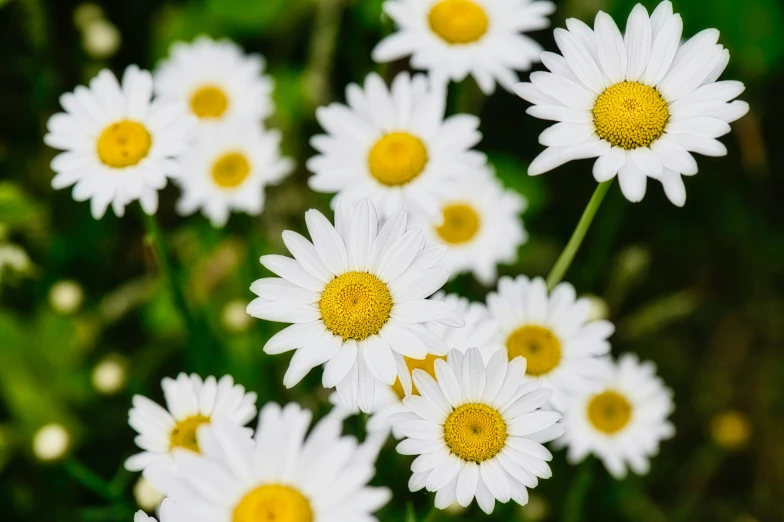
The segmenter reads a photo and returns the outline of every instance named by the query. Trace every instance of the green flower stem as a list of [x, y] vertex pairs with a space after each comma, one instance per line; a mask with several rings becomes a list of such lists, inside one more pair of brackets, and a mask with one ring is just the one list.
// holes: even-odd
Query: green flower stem
[[576, 468], [576, 472], [571, 481], [565, 500], [562, 522], [580, 522], [583, 518], [583, 502], [593, 480], [593, 459], [589, 457]]
[[435, 522], [439, 517], [440, 519], [441, 510], [439, 509], [434, 505], [427, 514], [422, 520], [422, 522]]
[[121, 495], [116, 492], [108, 483], [76, 459], [70, 459], [63, 462], [63, 467], [66, 472], [81, 485], [107, 500], [113, 502], [121, 499]]
[[587, 233], [594, 218], [603, 200], [613, 181], [609, 180], [598, 185], [593, 194], [580, 219], [568, 243], [548, 275], [547, 280], [547, 285], [548, 291], [550, 290], [561, 281], [568, 270]]

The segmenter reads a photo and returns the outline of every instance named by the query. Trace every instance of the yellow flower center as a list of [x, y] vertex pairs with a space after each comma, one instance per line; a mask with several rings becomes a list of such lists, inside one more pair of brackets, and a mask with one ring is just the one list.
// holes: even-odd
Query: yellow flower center
[[244, 154], [237, 152], [232, 152], [223, 155], [212, 165], [212, 176], [215, 183], [219, 186], [225, 188], [235, 188], [242, 184], [252, 170], [249, 162]]
[[549, 373], [558, 365], [561, 359], [561, 343], [552, 331], [545, 327], [534, 325], [527, 325], [519, 328], [510, 335], [506, 342], [509, 358], [510, 360], [522, 355], [526, 360], [526, 373], [535, 376], [539, 376]]
[[[427, 354], [425, 358], [420, 360], [407, 357], [404, 357], [409, 373], [412, 374], [415, 369], [420, 369], [426, 372], [430, 375], [435, 378], [434, 364], [437, 359], [441, 359], [446, 360], [446, 357]], [[405, 397], [405, 392], [399, 379], [397, 379], [393, 386], [394, 390], [401, 399]], [[418, 396], [418, 391], [415, 385], [412, 384], [412, 393]]]
[[333, 334], [341, 336], [345, 340], [351, 339], [363, 340], [379, 332], [389, 318], [393, 303], [391, 295], [386, 285], [374, 275], [362, 272], [347, 272], [329, 282], [323, 292], [319, 305], [324, 324]]
[[176, 424], [170, 435], [170, 448], [173, 449], [177, 447], [187, 449], [197, 453], [200, 453], [196, 435], [198, 428], [202, 425], [210, 422], [210, 418], [202, 415], [194, 415], [181, 421]]
[[218, 118], [222, 116], [228, 107], [228, 98], [222, 89], [215, 86], [208, 85], [200, 88], [193, 94], [190, 101], [192, 112], [198, 117], [203, 119], [210, 118]]
[[487, 32], [489, 21], [485, 10], [475, 2], [470, 0], [442, 0], [433, 6], [428, 17], [431, 30], [449, 44], [467, 44], [477, 41]]
[[102, 163], [113, 168], [123, 168], [135, 165], [147, 156], [152, 144], [151, 136], [145, 127], [140, 123], [129, 120], [122, 120], [105, 128], [98, 139], [97, 146], [97, 153]]
[[479, 463], [491, 459], [504, 448], [507, 436], [507, 426], [500, 413], [487, 405], [476, 403], [469, 403], [455, 409], [447, 418], [444, 425], [444, 438], [446, 444], [453, 454], [466, 461]]
[[669, 118], [669, 113], [667, 103], [656, 89], [636, 82], [625, 81], [608, 87], [596, 100], [593, 110], [594, 125], [598, 136], [614, 145], [629, 150], [648, 146], [662, 135]]
[[314, 516], [308, 499], [296, 489], [283, 485], [262, 485], [246, 494], [234, 510], [232, 522], [313, 522]]
[[470, 241], [477, 233], [480, 227], [480, 219], [478, 214], [470, 205], [459, 203], [446, 205], [443, 211], [443, 224], [439, 226], [435, 229], [438, 234], [444, 242], [451, 244], [461, 244]]
[[612, 434], [617, 432], [626, 426], [631, 417], [632, 411], [631, 405], [624, 396], [614, 391], [607, 391], [593, 397], [588, 406], [588, 418], [595, 428], [607, 434]]
[[407, 184], [418, 176], [424, 169], [428, 159], [426, 147], [420, 139], [406, 132], [394, 132], [385, 135], [375, 143], [369, 154], [369, 168], [373, 177], [383, 184], [389, 186], [398, 186]]

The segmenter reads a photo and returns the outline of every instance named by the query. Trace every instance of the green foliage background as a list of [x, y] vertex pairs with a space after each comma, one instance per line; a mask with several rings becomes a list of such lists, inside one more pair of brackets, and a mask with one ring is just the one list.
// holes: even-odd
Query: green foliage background
[[[281, 384], [288, 356], [264, 356], [260, 347], [279, 326], [254, 320], [246, 331], [231, 330], [221, 318], [227, 302], [252, 298], [247, 286], [264, 272], [257, 260], [262, 253], [283, 252], [280, 231], [304, 229], [303, 211], [311, 206], [327, 211], [329, 197], [307, 190], [304, 162], [312, 153], [307, 139], [318, 130], [313, 109], [329, 100], [343, 100], [344, 85], [376, 69], [390, 78], [407, 63], [375, 66], [369, 51], [392, 26], [381, 15], [381, 0], [105, 0], [98, 3], [123, 36], [120, 50], [105, 63], [85, 54], [74, 18], [75, 0], [1, 0], [0, 15], [0, 243], [23, 246], [34, 266], [23, 274], [0, 268], [0, 517], [10, 521], [132, 520], [132, 476], [119, 468], [134, 447], [126, 416], [134, 392], [161, 399], [160, 378], [185, 370], [218, 375], [229, 373], [265, 401], [298, 401], [322, 415], [328, 408], [317, 371], [288, 392]], [[725, 158], [700, 158], [700, 175], [687, 179], [687, 207], [674, 208], [653, 180], [643, 203], [629, 204], [614, 186], [567, 278], [581, 291], [603, 297], [618, 328], [612, 352], [632, 351], [657, 363], [661, 376], [675, 390], [677, 437], [665, 443], [649, 477], [615, 481], [596, 463], [574, 469], [556, 453], [553, 476], [533, 492], [548, 506], [544, 520], [589, 521], [784, 521], [784, 298], [783, 117], [784, 8], [779, 0], [674, 0], [688, 37], [704, 27], [718, 27], [733, 59], [724, 77], [745, 81], [751, 110], [724, 140], [731, 153]], [[50, 161], [55, 153], [41, 143], [47, 117], [59, 110], [58, 95], [88, 81], [103, 66], [118, 72], [132, 62], [151, 69], [173, 42], [203, 33], [235, 39], [248, 51], [265, 54], [276, 83], [277, 112], [269, 125], [283, 129], [285, 153], [297, 159], [298, 169], [282, 186], [269, 189], [267, 209], [259, 218], [233, 215], [226, 230], [216, 231], [200, 216], [184, 219], [174, 215], [175, 188], [164, 190], [159, 218], [188, 300], [197, 315], [197, 328], [188, 329], [175, 308], [145, 234], [140, 212], [93, 221], [88, 206], [50, 188]], [[526, 177], [526, 165], [540, 150], [536, 137], [548, 123], [525, 116], [526, 103], [503, 91], [483, 101], [469, 81], [450, 92], [450, 108], [480, 113], [484, 138], [479, 148], [488, 153], [504, 182], [530, 199], [524, 218], [532, 239], [520, 249], [519, 263], [502, 269], [505, 274], [545, 275], [564, 245], [594, 187], [587, 161], [572, 163], [537, 179]], [[406, 491], [409, 458], [396, 455], [391, 444], [382, 455], [375, 482], [393, 487], [395, 500], [379, 514], [382, 521], [405, 521], [407, 505], [422, 519], [433, 499]], [[726, 408], [744, 411], [752, 426], [751, 440], [742, 450], [726, 451], [710, 439], [711, 418]], [[73, 447], [64, 461], [40, 464], [30, 451], [34, 431], [51, 421], [65, 425], [73, 436]], [[554, 27], [571, 15], [589, 21], [600, 8], [624, 21], [633, 0], [559, 0]], [[120, 357], [129, 370], [126, 386], [111, 397], [97, 393], [91, 383], [92, 368], [106, 357]], [[47, 299], [51, 285], [64, 278], [80, 282], [86, 301], [77, 313], [65, 317], [54, 312]], [[439, 520], [532, 520], [531, 513], [511, 504], [484, 518], [476, 508], [459, 515], [441, 514]], [[79, 461], [110, 485], [102, 495], [87, 489], [76, 479]], [[469, 277], [460, 277], [447, 288], [480, 301], [488, 290]], [[555, 49], [550, 29], [533, 35], [550, 51]]]

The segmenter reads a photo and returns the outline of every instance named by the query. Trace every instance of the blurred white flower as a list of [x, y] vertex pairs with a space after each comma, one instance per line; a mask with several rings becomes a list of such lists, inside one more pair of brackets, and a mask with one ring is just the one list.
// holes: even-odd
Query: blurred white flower
[[227, 39], [213, 40], [206, 36], [200, 36], [191, 43], [177, 42], [171, 46], [170, 57], [162, 61], [155, 71], [155, 93], [163, 98], [180, 100], [199, 121], [201, 125], [218, 123], [244, 121], [258, 124], [275, 112], [272, 98], [273, 80], [264, 73], [266, 63], [262, 56], [255, 54], [247, 54], [235, 43]]
[[143, 477], [140, 477], [133, 488], [133, 494], [137, 505], [145, 511], [150, 512], [156, 509], [161, 503], [165, 497], [153, 484]]
[[[176, 379], [164, 378], [162, 383], [167, 409], [143, 396], [137, 395], [133, 396], [133, 406], [129, 412], [129, 425], [139, 433], [134, 442], [144, 451], [128, 458], [125, 463], [126, 470], [135, 471], [148, 470], [153, 467], [171, 467], [174, 449], [188, 450], [193, 453], [199, 453], [201, 449], [197, 441], [197, 432], [200, 427], [211, 423], [218, 416], [240, 427], [248, 423], [256, 414], [256, 393], [246, 392], [244, 387], [235, 383], [229, 374], [217, 380], [212, 375], [203, 380], [197, 374], [187, 375], [181, 372]], [[249, 428], [240, 428], [249, 432]]]
[[21, 246], [10, 243], [2, 243], [0, 246], [0, 284], [7, 273], [14, 273], [25, 274], [30, 273], [33, 267], [32, 263], [27, 253]]
[[574, 287], [568, 283], [560, 283], [548, 294], [544, 279], [538, 277], [531, 280], [522, 275], [514, 279], [505, 276], [499, 279], [497, 291], [488, 294], [487, 303], [491, 314], [499, 324], [500, 332], [492, 348], [506, 352], [510, 360], [522, 355], [527, 361], [525, 381], [536, 380], [553, 390], [552, 406], [560, 411], [565, 407], [568, 397], [575, 393], [596, 389], [609, 371], [609, 365], [604, 356], [610, 352], [609, 336], [614, 332], [614, 325], [606, 320], [589, 320], [591, 302], [583, 298], [577, 299]]
[[62, 425], [55, 423], [51, 423], [40, 428], [34, 435], [32, 445], [33, 454], [41, 461], [51, 461], [60, 459], [65, 455], [70, 447], [71, 442], [71, 438], [68, 432]]
[[53, 310], [59, 314], [64, 315], [70, 315], [76, 312], [82, 305], [84, 298], [84, 293], [80, 284], [71, 280], [64, 280], [56, 283], [50, 288], [49, 295], [49, 303]]
[[294, 164], [291, 159], [281, 157], [280, 145], [281, 133], [275, 130], [263, 130], [258, 123], [235, 123], [230, 125], [214, 126], [199, 129], [194, 138], [193, 145], [179, 158], [182, 174], [174, 180], [184, 190], [177, 204], [177, 211], [182, 215], [189, 215], [199, 210], [209, 219], [215, 228], [224, 227], [232, 211], [260, 215], [264, 207], [266, 186], [277, 184], [293, 170]]
[[226, 303], [221, 313], [221, 324], [229, 331], [239, 333], [246, 331], [252, 324], [252, 318], [246, 313], [247, 301], [242, 299], [236, 299]]
[[112, 355], [105, 358], [94, 367], [91, 375], [93, 387], [100, 393], [110, 395], [118, 392], [124, 385], [126, 381], [126, 363], [119, 355]]
[[126, 205], [137, 199], [147, 214], [155, 214], [158, 206], [158, 191], [165, 187], [167, 178], [179, 173], [179, 164], [173, 159], [184, 151], [192, 123], [181, 104], [174, 101], [152, 100], [152, 76], [134, 65], [126, 69], [120, 84], [113, 73], [105, 68], [91, 81], [89, 87], [77, 86], [73, 93], [62, 94], [60, 102], [66, 112], [54, 114], [47, 123], [48, 132], [44, 138], [45, 143], [54, 148], [64, 150], [52, 160], [51, 167], [57, 173], [51, 182], [53, 188], [58, 189], [74, 186], [72, 194], [76, 201], [90, 200], [93, 218], [101, 219], [111, 203], [116, 216], [124, 215]]
[[477, 169], [474, 175], [456, 180], [450, 188], [448, 196], [440, 202], [443, 218], [439, 225], [425, 223], [421, 225], [429, 245], [446, 245], [448, 249], [442, 263], [452, 276], [471, 271], [480, 283], [491, 286], [497, 278], [497, 264], [515, 263], [518, 249], [527, 239], [521, 216], [526, 206], [526, 200], [516, 192], [505, 189], [489, 168]]
[[83, 47], [88, 54], [95, 58], [103, 59], [108, 58], [114, 55], [120, 47], [121, 37], [119, 30], [114, 24], [107, 20], [103, 19], [98, 19], [89, 23], [83, 28], [82, 41]]
[[485, 155], [471, 148], [481, 140], [478, 117], [466, 114], [445, 117], [446, 89], [433, 87], [424, 75], [411, 76], [404, 72], [396, 76], [389, 89], [378, 74], [372, 73], [366, 77], [364, 87], [350, 83], [346, 89], [347, 105], [333, 103], [316, 111], [317, 119], [328, 134], [313, 136], [311, 144], [318, 154], [308, 160], [307, 167], [314, 174], [309, 180], [310, 187], [319, 192], [337, 193], [355, 203], [364, 198], [371, 200], [383, 219], [402, 207], [413, 214], [421, 215], [438, 224], [442, 218], [440, 203], [455, 178], [476, 175], [476, 169], [486, 164]]
[[397, 25], [398, 31], [384, 38], [373, 51], [372, 56], [376, 62], [390, 62], [410, 55], [412, 68], [427, 70], [436, 81], [461, 81], [470, 73], [485, 94], [493, 94], [497, 82], [510, 91], [519, 80], [515, 71], [529, 70], [533, 64], [539, 62], [539, 56], [543, 49], [537, 42], [522, 33], [549, 27], [550, 23], [547, 17], [555, 11], [555, 5], [548, 1], [516, 0], [385, 0], [383, 10]]
[[580, 393], [571, 398], [564, 414], [565, 436], [555, 444], [560, 447], [568, 447], [567, 457], [570, 463], [578, 463], [591, 453], [600, 459], [608, 471], [617, 479], [626, 477], [627, 467], [640, 476], [647, 474], [650, 468], [649, 458], [658, 454], [660, 442], [673, 436], [676, 429], [667, 419], [674, 409], [671, 391], [656, 374], [655, 364], [648, 362], [640, 362], [636, 355], [624, 354], [612, 367], [612, 371], [603, 381], [600, 390]]

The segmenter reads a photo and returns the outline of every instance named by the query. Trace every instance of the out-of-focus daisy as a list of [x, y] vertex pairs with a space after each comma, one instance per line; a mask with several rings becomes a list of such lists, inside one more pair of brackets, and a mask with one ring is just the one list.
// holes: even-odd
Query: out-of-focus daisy
[[[472, 347], [479, 347], [487, 361], [492, 354], [493, 345], [499, 329], [483, 303], [471, 302], [466, 298], [453, 294], [446, 295], [441, 291], [431, 298], [445, 303], [465, 320], [465, 325], [460, 328], [449, 327], [435, 321], [426, 323], [425, 326], [443, 340], [448, 349], [456, 349], [463, 352]], [[405, 411], [402, 400], [405, 396], [418, 393], [411, 376], [413, 370], [420, 369], [435, 377], [434, 364], [437, 359], [446, 359], [446, 356], [428, 355], [423, 359], [415, 359], [404, 357], [407, 371], [401, 372], [393, 386], [382, 386], [377, 389], [374, 403], [366, 426], [369, 433], [388, 433], [391, 429], [386, 419], [393, 414]], [[340, 406], [336, 394], [332, 394], [331, 400], [336, 406], [332, 413], [344, 417], [358, 413], [357, 409], [349, 411]], [[398, 439], [402, 438], [402, 433], [392, 428], [393, 435]]]
[[394, 80], [389, 90], [378, 74], [367, 75], [364, 88], [350, 83], [346, 90], [347, 105], [336, 103], [317, 109], [317, 119], [328, 134], [314, 136], [310, 142], [319, 154], [307, 161], [307, 168], [315, 174], [309, 180], [310, 187], [319, 192], [336, 192], [354, 202], [364, 198], [370, 198], [383, 218], [400, 208], [425, 215], [437, 221], [441, 217], [439, 203], [455, 178], [473, 174], [486, 160], [485, 155], [470, 149], [480, 141], [479, 119], [473, 115], [462, 114], [444, 118], [446, 89], [431, 86], [424, 75], [411, 76], [402, 72]]
[[518, 78], [515, 71], [529, 70], [533, 63], [538, 63], [542, 47], [535, 41], [522, 33], [547, 28], [550, 24], [547, 16], [554, 12], [555, 5], [548, 1], [516, 0], [386, 0], [383, 9], [394, 21], [400, 30], [381, 41], [371, 55], [376, 62], [387, 62], [411, 55], [411, 64], [414, 68], [428, 70], [437, 81], [448, 80], [462, 81], [469, 73], [473, 76], [484, 93], [488, 95], [494, 93], [496, 82], [511, 91]]
[[238, 123], [233, 125], [215, 126], [199, 129], [192, 147], [180, 158], [183, 174], [177, 177], [176, 182], [183, 187], [183, 195], [176, 205], [180, 215], [189, 215], [199, 209], [208, 217], [214, 227], [224, 227], [231, 211], [241, 211], [253, 215], [259, 215], [263, 209], [265, 198], [264, 186], [279, 182], [294, 169], [293, 161], [280, 155], [281, 133], [275, 130], [262, 130], [258, 124], [248, 123]]
[[454, 184], [448, 197], [441, 202], [442, 222], [437, 225], [421, 225], [429, 243], [449, 246], [443, 264], [453, 277], [458, 274], [471, 271], [482, 284], [490, 285], [495, 282], [497, 275], [496, 265], [502, 263], [514, 263], [517, 259], [517, 249], [528, 238], [520, 216], [526, 206], [526, 200], [514, 191], [506, 190], [489, 169], [481, 169], [474, 176], [461, 179]]
[[507, 353], [510, 360], [522, 355], [527, 361], [525, 380], [537, 380], [554, 391], [551, 405], [560, 411], [565, 405], [566, 398], [573, 393], [594, 389], [608, 370], [608, 365], [602, 357], [610, 352], [610, 344], [607, 339], [614, 331], [613, 324], [605, 320], [587, 320], [591, 310], [591, 302], [585, 298], [577, 299], [574, 287], [568, 283], [559, 283], [549, 296], [543, 279], [519, 276], [514, 279], [507, 277], [500, 278], [497, 292], [490, 293], [487, 298], [488, 308], [501, 329], [495, 347]]
[[733, 101], [745, 88], [739, 81], [716, 81], [729, 63], [729, 52], [718, 43], [719, 30], [707, 28], [681, 45], [682, 21], [680, 15], [673, 14], [671, 2], [665, 0], [649, 16], [647, 10], [639, 4], [632, 10], [623, 36], [610, 16], [601, 11], [597, 14], [593, 30], [576, 19], [567, 20], [567, 29], [555, 29], [555, 40], [564, 56], [547, 52], [542, 54], [543, 63], [551, 72], [531, 73], [531, 82], [515, 85], [517, 94], [535, 105], [527, 110], [532, 116], [558, 122], [540, 134], [540, 143], [548, 147], [529, 166], [529, 175], [541, 174], [569, 161], [584, 158], [597, 158], [593, 168], [594, 178], [600, 182], [609, 180], [618, 175], [622, 192], [629, 201], [637, 202], [644, 198], [647, 176], [661, 181], [667, 196], [675, 205], [682, 206], [686, 198], [682, 175], [695, 175], [699, 169], [692, 153], [722, 157], [728, 150], [716, 139], [730, 132], [729, 124], [748, 112], [747, 102]]
[[126, 69], [120, 84], [114, 74], [104, 69], [90, 82], [89, 87], [79, 86], [72, 92], [61, 95], [60, 102], [66, 112], [54, 114], [47, 123], [48, 132], [43, 139], [47, 145], [64, 151], [52, 159], [51, 168], [57, 173], [52, 180], [52, 188], [61, 189], [74, 185], [72, 196], [77, 201], [91, 200], [91, 213], [95, 219], [101, 218], [110, 204], [118, 216], [124, 215], [126, 204], [138, 199], [147, 215], [157, 212], [159, 190], [165, 187], [168, 178], [180, 173], [179, 164], [173, 159], [185, 150], [187, 137], [192, 125], [192, 119], [188, 117], [183, 105], [176, 101], [152, 100], [153, 83], [150, 73], [132, 65]]
[[655, 365], [650, 362], [640, 362], [636, 355], [624, 354], [614, 365], [598, 391], [577, 394], [570, 401], [564, 414], [565, 436], [557, 442], [557, 446], [568, 446], [567, 459], [573, 463], [581, 462], [590, 452], [601, 460], [608, 471], [616, 478], [624, 478], [627, 473], [627, 467], [639, 475], [647, 474], [650, 466], [649, 458], [658, 454], [660, 441], [673, 437], [676, 428], [666, 419], [674, 410], [671, 391], [656, 374]]
[[179, 473], [162, 471], [151, 474], [153, 481], [175, 501], [179, 514], [170, 522], [258, 522], [262, 520], [293, 522], [343, 522], [352, 520], [377, 521], [373, 513], [388, 502], [391, 495], [388, 489], [367, 486], [375, 473], [374, 457], [364, 454], [354, 438], [340, 435], [341, 425], [330, 416], [317, 423], [306, 437], [312, 417], [311, 413], [292, 403], [281, 409], [277, 404], [269, 403], [262, 409], [255, 437], [227, 422], [217, 421], [210, 426], [199, 430], [199, 442], [205, 448], [201, 455], [179, 451], [173, 456]]
[[379, 226], [373, 204], [364, 199], [355, 207], [346, 198], [339, 198], [336, 205], [334, 226], [317, 210], [309, 210], [304, 217], [313, 243], [291, 230], [283, 232], [283, 240], [295, 259], [277, 255], [268, 255], [261, 258], [262, 264], [281, 278], [264, 278], [253, 283], [251, 290], [259, 296], [247, 306], [249, 315], [272, 321], [295, 323], [269, 339], [264, 348], [265, 353], [275, 354], [296, 350], [284, 378], [285, 387], [294, 387], [312, 368], [326, 363], [322, 381], [325, 388], [336, 387], [342, 404], [349, 410], [357, 407], [366, 412], [373, 408], [376, 380], [391, 386], [399, 374], [405, 372], [404, 356], [422, 360], [429, 354], [444, 354], [447, 349], [445, 342], [422, 324], [431, 321], [440, 321], [453, 326], [463, 326], [463, 321], [445, 302], [425, 299], [440, 288], [448, 278], [448, 271], [437, 266], [444, 253], [445, 247], [426, 247], [422, 233], [419, 229], [406, 230], [407, 214], [401, 209]]
[[273, 82], [269, 76], [264, 75], [265, 61], [262, 56], [254, 54], [246, 55], [238, 45], [226, 39], [216, 41], [202, 35], [190, 43], [179, 42], [172, 45], [169, 59], [162, 61], [155, 72], [155, 90], [158, 95], [182, 100], [202, 124], [243, 120], [258, 123], [274, 113], [274, 105], [272, 100]]
[[164, 378], [162, 383], [167, 409], [145, 397], [136, 394], [133, 398], [133, 406], [129, 412], [129, 424], [139, 434], [134, 441], [143, 451], [127, 459], [124, 466], [131, 471], [146, 470], [159, 465], [171, 466], [173, 449], [181, 448], [197, 454], [200, 450], [196, 435], [197, 427], [211, 423], [216, 416], [220, 416], [239, 426], [247, 424], [256, 414], [256, 393], [246, 392], [243, 386], [234, 384], [232, 377], [227, 375], [218, 381], [212, 375], [203, 380], [198, 375], [181, 373], [176, 380]]
[[536, 487], [539, 478], [550, 478], [551, 471], [547, 463], [553, 456], [541, 443], [552, 441], [564, 433], [563, 425], [556, 423], [562, 416], [557, 412], [540, 410], [553, 392], [536, 382], [523, 383], [519, 377], [525, 372], [525, 361], [519, 357], [509, 362], [504, 352], [496, 352], [486, 366], [478, 349], [469, 349], [464, 356], [459, 350], [450, 350], [447, 360], [435, 360], [435, 378], [423, 370], [414, 370], [413, 379], [420, 393], [403, 399], [407, 412], [394, 415], [388, 420], [407, 437], [396, 447], [401, 454], [418, 455], [411, 467], [413, 474], [409, 482], [412, 492], [423, 488], [436, 493], [435, 506], [444, 509], [455, 502], [466, 507], [475, 499], [483, 511], [491, 514], [496, 500], [506, 504], [510, 499], [522, 505], [528, 502], [528, 488]]

